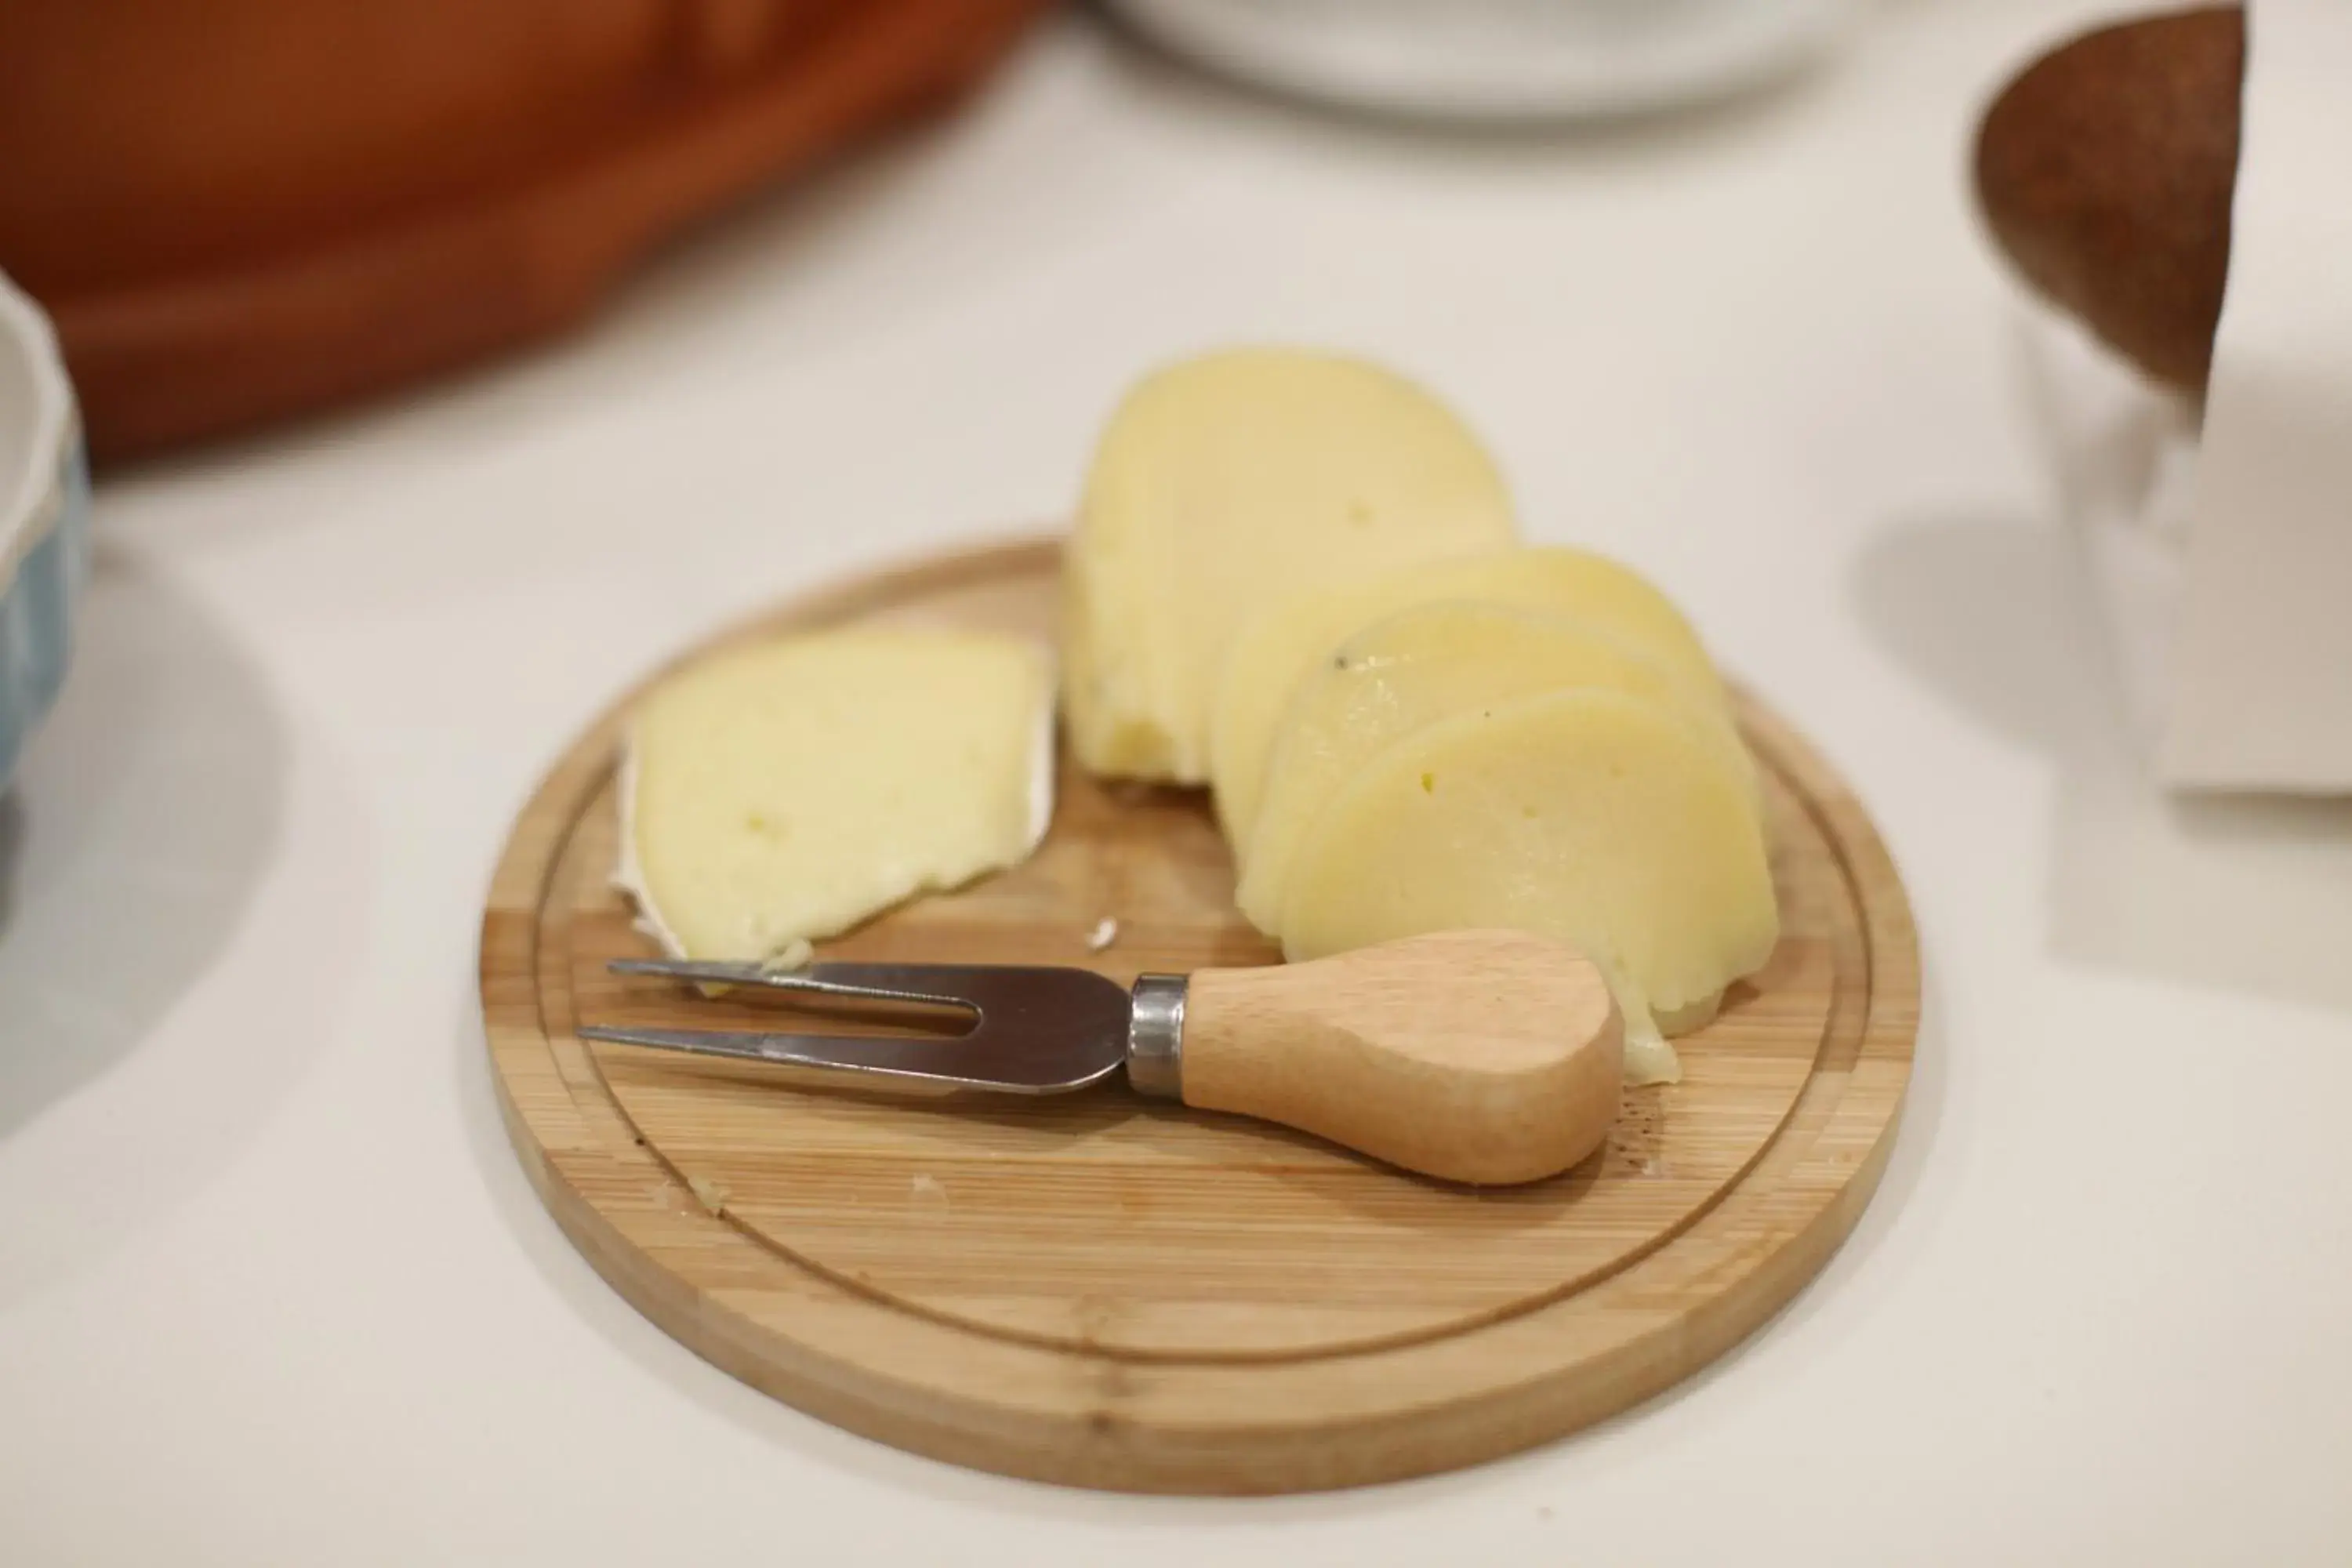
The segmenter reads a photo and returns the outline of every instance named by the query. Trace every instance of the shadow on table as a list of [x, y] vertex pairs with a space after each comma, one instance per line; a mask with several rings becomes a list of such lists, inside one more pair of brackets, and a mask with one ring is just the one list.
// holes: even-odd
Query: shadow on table
[[2048, 942], [2055, 957], [2084, 965], [2302, 1003], [2352, 1009], [2352, 801], [2170, 797], [2151, 783], [2128, 731], [2094, 603], [2067, 540], [2055, 527], [2008, 520], [1929, 520], [1887, 533], [1863, 557], [1853, 588], [1862, 620], [1874, 637], [1931, 691], [1980, 724], [2046, 755], [2057, 771], [2057, 793], [2049, 836]]
[[[159, 1023], [215, 963], [255, 894], [280, 818], [287, 747], [260, 677], [221, 624], [169, 583], [101, 550], [78, 629], [76, 659], [56, 709], [28, 748], [15, 789], [0, 805], [0, 1300], [12, 1300], [106, 1248], [123, 1230], [176, 1205], [234, 1149], [236, 1129], [210, 1125], [205, 1107], [271, 1103], [283, 1034], [264, 1018], [186, 1068], [206, 1089], [164, 1138], [144, 1135], [136, 1147], [110, 1147], [102, 1119], [75, 1098], [132, 1060]], [[51, 1131], [43, 1122], [72, 1113], [89, 1122]]]

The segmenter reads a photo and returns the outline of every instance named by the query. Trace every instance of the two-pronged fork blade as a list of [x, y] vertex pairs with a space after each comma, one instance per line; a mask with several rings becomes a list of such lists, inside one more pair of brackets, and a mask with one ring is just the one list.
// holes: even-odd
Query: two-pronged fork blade
[[[1093, 972], [1063, 967], [847, 963], [825, 963], [787, 972], [749, 963], [622, 959], [608, 965], [614, 973], [667, 978], [694, 984], [755, 987], [882, 1008], [929, 1007], [960, 1014], [969, 1026], [958, 1033], [916, 1037], [593, 1026], [579, 1030], [583, 1038], [730, 1058], [885, 1076], [943, 1087], [1044, 1095], [1082, 1089], [1116, 1073], [1136, 1049], [1129, 1025], [1139, 1015], [1134, 997], [1183, 987], [1181, 978], [1145, 976], [1134, 993]], [[1139, 1089], [1173, 1094], [1176, 1087], [1147, 1070], [1136, 1075]], [[1147, 1028], [1143, 1055], [1152, 1057], [1157, 1039]], [[1149, 1006], [1139, 1010], [1148, 1024], [1156, 1012]]]

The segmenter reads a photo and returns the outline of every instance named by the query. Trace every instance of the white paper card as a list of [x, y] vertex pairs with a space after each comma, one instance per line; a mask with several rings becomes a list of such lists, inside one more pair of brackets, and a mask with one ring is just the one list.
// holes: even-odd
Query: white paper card
[[2186, 785], [2319, 793], [2352, 792], [2352, 4], [2343, 0], [2253, 0], [2249, 8], [2249, 52], [2230, 275], [2209, 390], [2171, 671], [2173, 692], [2158, 764], [2168, 782]]

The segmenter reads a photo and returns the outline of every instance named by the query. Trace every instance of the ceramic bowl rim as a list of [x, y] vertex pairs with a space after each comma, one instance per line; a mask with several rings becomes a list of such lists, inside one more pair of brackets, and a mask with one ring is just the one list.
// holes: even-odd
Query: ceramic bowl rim
[[55, 521], [50, 500], [63, 484], [61, 455], [70, 424], [72, 399], [55, 333], [45, 313], [4, 274], [0, 272], [0, 352], [21, 355], [29, 370], [35, 396], [34, 416], [21, 472], [0, 475], [0, 592], [9, 584], [22, 558], [42, 541], [37, 529]]

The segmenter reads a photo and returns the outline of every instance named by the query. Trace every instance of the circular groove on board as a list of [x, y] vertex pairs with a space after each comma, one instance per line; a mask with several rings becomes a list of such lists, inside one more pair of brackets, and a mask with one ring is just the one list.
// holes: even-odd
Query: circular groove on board
[[[1775, 791], [1792, 930], [1769, 968], [1717, 1026], [1685, 1042], [1685, 1081], [1631, 1091], [1605, 1157], [1544, 1184], [1482, 1193], [1409, 1178], [1287, 1130], [1146, 1102], [1118, 1089], [1048, 1100], [934, 1101], [802, 1089], [776, 1070], [599, 1045], [591, 1050], [608, 1095], [651, 1148], [749, 1237], [878, 1299], [966, 1326], [1073, 1348], [1176, 1359], [1325, 1354], [1430, 1337], [1528, 1309], [1626, 1266], [1686, 1226], [1761, 1156], [1808, 1079], [1829, 1020], [1832, 921], [1851, 915], [1843, 882], [1799, 801]], [[1190, 968], [1192, 953], [1232, 941], [1224, 889], [1187, 890], [1185, 908], [1122, 906], [1121, 921], [1163, 936], [1096, 957], [1082, 949], [1092, 906], [1050, 896], [1063, 867], [1149, 852], [1154, 845], [1056, 835], [1028, 865], [959, 897], [931, 900], [826, 949], [827, 957], [1066, 963], [1101, 968], [1124, 985], [1139, 971]], [[611, 800], [600, 790], [567, 843], [551, 900], [569, 954], [576, 1021], [666, 1027], [774, 1019], [759, 1005], [720, 1008], [665, 985], [607, 977], [605, 961], [650, 951], [605, 881], [614, 858]], [[1066, 768], [1062, 816], [1125, 817]], [[1214, 843], [1204, 806], [1187, 797], [1178, 820], [1196, 842]]]
[[[560, 1222], [616, 1288], [687, 1344], [754, 1384], [853, 1429], [969, 1465], [1083, 1484], [1169, 1490], [1286, 1490], [1421, 1472], [1517, 1448], [1620, 1409], [1696, 1368], [1768, 1316], [1828, 1258], [1876, 1182], [1907, 1077], [1916, 1012], [1916, 952], [1900, 885], [1860, 809], [1798, 739], [1759, 709], [1742, 715], [1778, 796], [1791, 936], [1757, 987], [1690, 1047], [1685, 1085], [1634, 1092], [1605, 1161], [1535, 1189], [1481, 1195], [1417, 1181], [1281, 1130], [1148, 1107], [1115, 1089], [1059, 1105], [947, 1110], [882, 1098], [778, 1088], [763, 1074], [577, 1042], [572, 1012], [676, 1006], [666, 995], [619, 995], [602, 959], [642, 948], [610, 890], [609, 770], [623, 703], [561, 763], [517, 826], [485, 917], [482, 984], [495, 1072], [519, 1151]], [[1197, 801], [1158, 791], [1087, 804], [1087, 785], [1066, 779], [1066, 813], [1127, 826], [952, 899], [928, 900], [828, 947], [848, 953], [1097, 964], [1111, 973], [1265, 961], [1272, 952], [1227, 909], [1228, 874]], [[873, 616], [1036, 628], [1049, 597], [1053, 546], [1037, 542], [970, 555], [856, 585], [734, 635]], [[1690, 1133], [1727, 1083], [1710, 1165], [1670, 1204], [1603, 1204]], [[1122, 919], [1119, 943], [1091, 959], [1083, 940], [1099, 912]], [[1109, 857], [1117, 908], [1081, 872]], [[1174, 1215], [1133, 1211], [1181, 1192]]]

